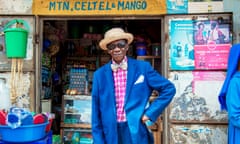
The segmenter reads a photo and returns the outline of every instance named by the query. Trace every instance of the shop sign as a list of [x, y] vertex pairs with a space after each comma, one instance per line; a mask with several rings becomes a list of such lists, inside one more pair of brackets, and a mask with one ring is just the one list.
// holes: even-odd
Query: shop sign
[[150, 15], [165, 14], [166, 12], [166, 4], [165, 0], [34, 0], [33, 3], [32, 9], [32, 13], [38, 15]]

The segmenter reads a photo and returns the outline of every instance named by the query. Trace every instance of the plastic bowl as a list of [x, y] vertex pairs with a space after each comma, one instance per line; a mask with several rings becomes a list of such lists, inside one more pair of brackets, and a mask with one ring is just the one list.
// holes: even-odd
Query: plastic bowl
[[22, 142], [20, 143], [26, 142], [30, 142], [39, 140], [45, 137], [47, 133], [46, 132], [45, 130], [47, 125], [48, 125], [48, 122], [42, 124], [26, 125], [13, 129], [11, 127], [7, 126], [0, 125], [0, 138], [2, 141], [11, 142]]

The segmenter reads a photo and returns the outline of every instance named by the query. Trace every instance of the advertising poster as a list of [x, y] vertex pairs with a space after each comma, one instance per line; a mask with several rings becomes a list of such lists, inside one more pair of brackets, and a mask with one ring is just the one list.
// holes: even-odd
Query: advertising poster
[[227, 144], [227, 125], [207, 125], [193, 124], [191, 125], [171, 125], [170, 130], [170, 144]]
[[213, 21], [207, 20], [209, 21], [199, 21], [194, 24], [194, 49], [195, 65], [195, 69], [226, 69], [227, 65], [227, 61], [229, 50], [231, 46], [230, 32], [230, 28], [229, 24], [220, 23], [217, 21]]
[[220, 105], [218, 101], [218, 95], [222, 86], [223, 82], [225, 78], [225, 72], [215, 71], [210, 71], [176, 72], [170, 72], [170, 79], [175, 85], [177, 91], [175, 96], [173, 100], [170, 105], [170, 113], [169, 117], [171, 121], [182, 121], [186, 122], [197, 121], [213, 122], [220, 121], [222, 122], [227, 121], [227, 115], [225, 111], [220, 111]]
[[178, 13], [179, 15], [179, 13], [183, 14], [184, 13], [188, 13], [188, 0], [166, 0], [167, 8], [167, 13], [170, 14], [174, 14]]
[[169, 26], [170, 40], [170, 49], [169, 53], [170, 57], [170, 69], [173, 70], [225, 70], [227, 67], [228, 56], [232, 41], [230, 23], [228, 19], [208, 20], [182, 20], [175, 19], [177, 20], [170, 20]]
[[170, 38], [170, 44], [171, 42], [170, 51], [170, 68], [173, 70], [193, 70], [194, 68], [194, 52], [193, 43], [194, 45], [193, 39], [193, 35], [194, 31], [193, 28], [194, 28], [192, 20], [171, 20], [169, 24]]

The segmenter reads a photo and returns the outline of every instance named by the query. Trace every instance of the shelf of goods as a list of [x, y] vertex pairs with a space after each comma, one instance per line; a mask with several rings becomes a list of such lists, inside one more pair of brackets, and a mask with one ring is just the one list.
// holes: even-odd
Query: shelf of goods
[[63, 110], [61, 119], [61, 137], [65, 144], [66, 143], [71, 142], [73, 143], [79, 140], [78, 142], [83, 143], [92, 143], [91, 128], [91, 96], [89, 95], [63, 95], [63, 99], [62, 108]]

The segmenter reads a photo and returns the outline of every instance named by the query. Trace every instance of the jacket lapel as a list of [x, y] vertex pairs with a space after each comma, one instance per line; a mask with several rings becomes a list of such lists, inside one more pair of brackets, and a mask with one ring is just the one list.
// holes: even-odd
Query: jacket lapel
[[136, 70], [136, 66], [134, 62], [131, 58], [128, 58], [128, 66], [127, 81], [126, 92], [125, 101], [125, 105], [127, 101], [132, 87], [134, 83]]
[[114, 82], [113, 75], [111, 67], [111, 62], [110, 62], [106, 65], [105, 69], [105, 73], [106, 81], [102, 83], [106, 84], [106, 87], [110, 88], [111, 90], [112, 88], [114, 92]]
[[114, 111], [116, 114], [116, 102], [115, 95], [114, 82], [113, 75], [111, 67], [111, 62], [109, 62], [105, 67], [105, 71], [104, 69], [105, 73], [104, 72], [105, 76], [105, 79], [106, 77], [105, 81], [102, 82], [103, 84], [106, 88], [111, 90], [110, 94], [112, 95], [109, 97], [108, 98], [108, 105], [112, 105], [113, 104]]

